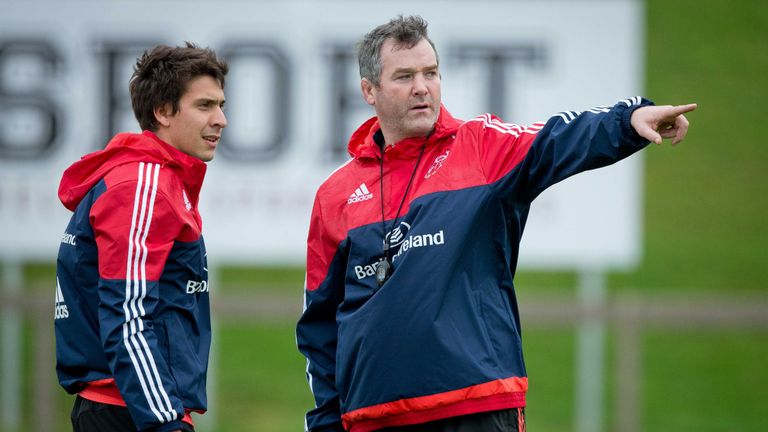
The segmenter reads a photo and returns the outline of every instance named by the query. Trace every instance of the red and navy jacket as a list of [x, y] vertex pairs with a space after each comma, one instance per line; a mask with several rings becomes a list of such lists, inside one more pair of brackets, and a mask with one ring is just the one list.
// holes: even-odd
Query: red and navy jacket
[[[464, 122], [454, 118], [442, 106], [434, 130], [428, 138], [409, 138], [385, 148], [381, 179], [380, 125], [375, 117], [363, 124], [350, 138], [349, 151], [353, 158], [335, 172], [317, 189], [309, 230], [304, 311], [297, 325], [297, 345], [307, 359], [307, 377], [317, 405], [305, 417], [308, 431], [342, 431], [363, 432], [394, 426], [421, 423], [455, 416], [524, 406], [528, 383], [522, 352], [520, 322], [513, 281], [523, 232], [531, 202], [548, 187], [576, 173], [612, 164], [649, 144], [629, 124], [635, 108], [652, 103], [636, 96], [610, 107], [596, 107], [583, 112], [560, 112], [545, 122], [524, 126], [504, 123], [489, 113]], [[391, 239], [393, 274], [380, 288], [374, 273], [382, 257], [384, 233]], [[421, 151], [423, 155], [409, 187], [409, 182]], [[404, 198], [399, 219], [395, 217]]]
[[206, 411], [206, 375], [211, 334], [206, 253], [201, 231], [202, 225], [197, 203], [206, 168], [205, 163], [174, 148], [149, 131], [142, 134], [117, 134], [105, 149], [85, 156], [65, 171], [59, 189], [59, 198], [73, 214], [62, 238], [58, 255], [55, 325], [58, 379], [67, 391], [95, 401], [126, 406], [139, 431], [166, 431], [181, 429], [181, 420], [189, 422], [189, 411]]

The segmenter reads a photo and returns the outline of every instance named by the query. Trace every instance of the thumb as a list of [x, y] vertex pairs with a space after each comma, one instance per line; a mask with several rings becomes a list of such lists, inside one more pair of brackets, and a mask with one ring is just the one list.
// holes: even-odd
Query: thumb
[[648, 124], [644, 124], [636, 129], [636, 132], [642, 137], [656, 144], [662, 144], [662, 138], [660, 134], [655, 130], [647, 125]]

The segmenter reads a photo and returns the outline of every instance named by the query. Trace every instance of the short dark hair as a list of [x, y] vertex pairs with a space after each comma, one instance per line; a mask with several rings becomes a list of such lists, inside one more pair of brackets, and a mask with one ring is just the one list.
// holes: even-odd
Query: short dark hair
[[375, 86], [380, 85], [381, 65], [381, 48], [386, 40], [393, 38], [397, 48], [412, 48], [423, 39], [427, 40], [434, 51], [439, 65], [439, 57], [434, 44], [428, 36], [427, 31], [428, 23], [419, 15], [407, 16], [400, 15], [385, 24], [380, 25], [364, 36], [357, 46], [360, 76], [367, 79]]
[[130, 95], [134, 114], [142, 130], [156, 131], [159, 125], [154, 114], [154, 109], [169, 103], [172, 110], [171, 114], [178, 112], [180, 100], [186, 89], [188, 82], [204, 74], [210, 76], [218, 81], [223, 89], [228, 68], [227, 62], [217, 58], [215, 52], [209, 48], [201, 48], [190, 42], [185, 42], [186, 46], [174, 47], [159, 45], [145, 51], [137, 60], [129, 85]]

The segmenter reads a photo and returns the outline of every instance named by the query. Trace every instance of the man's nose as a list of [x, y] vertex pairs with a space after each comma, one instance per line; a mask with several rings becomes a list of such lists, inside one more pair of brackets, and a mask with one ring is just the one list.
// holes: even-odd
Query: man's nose
[[415, 74], [413, 82], [413, 93], [416, 95], [424, 95], [428, 93], [427, 81], [423, 74]]
[[212, 121], [212, 125], [216, 127], [225, 128], [227, 125], [227, 121], [226, 116], [222, 108], [223, 107], [218, 107], [215, 112]]

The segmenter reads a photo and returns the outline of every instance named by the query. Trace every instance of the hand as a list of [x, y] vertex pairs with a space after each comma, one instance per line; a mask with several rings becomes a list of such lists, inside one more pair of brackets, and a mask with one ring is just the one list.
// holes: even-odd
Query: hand
[[631, 125], [639, 135], [657, 144], [662, 144], [662, 138], [672, 138], [672, 144], [675, 145], [682, 141], [687, 133], [689, 122], [683, 114], [695, 110], [698, 104], [692, 104], [673, 106], [669, 105], [661, 106], [646, 106], [636, 109], [632, 114], [631, 121]]

